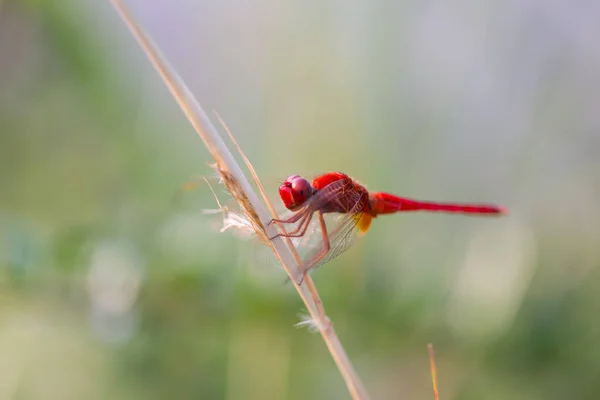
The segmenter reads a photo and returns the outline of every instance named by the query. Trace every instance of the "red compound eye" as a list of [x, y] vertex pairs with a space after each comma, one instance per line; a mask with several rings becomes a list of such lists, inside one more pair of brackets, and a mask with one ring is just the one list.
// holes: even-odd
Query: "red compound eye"
[[287, 178], [285, 182], [280, 186], [279, 191], [282, 201], [288, 209], [292, 210], [304, 204], [313, 194], [313, 189], [310, 183], [305, 179], [296, 174]]

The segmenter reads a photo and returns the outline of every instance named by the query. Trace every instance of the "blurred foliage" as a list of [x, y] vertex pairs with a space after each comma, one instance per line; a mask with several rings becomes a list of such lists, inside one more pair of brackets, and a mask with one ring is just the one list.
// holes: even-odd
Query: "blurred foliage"
[[[599, 302], [600, 177], [598, 121], [598, 83], [597, 6], [577, 9], [552, 3], [529, 6], [488, 1], [474, 7], [454, 2], [363, 3], [277, 3], [129, 2], [207, 109], [219, 109], [265, 181], [333, 169], [343, 170], [374, 189], [442, 200], [489, 200], [507, 204], [513, 213], [503, 220], [414, 215], [378, 219], [362, 243], [314, 274], [326, 309], [373, 398], [431, 398], [426, 344], [432, 341], [436, 348], [441, 395], [445, 399], [594, 399], [599, 388], [600, 355], [595, 344], [600, 331]], [[59, 2], [35, 0], [0, 1], [0, 304], [0, 398], [30, 399], [295, 398], [346, 398], [345, 386], [320, 337], [292, 326], [301, 320], [302, 304], [281, 271], [254, 263], [257, 244], [217, 233], [218, 217], [199, 213], [216, 206], [206, 186], [181, 201], [172, 201], [180, 186], [191, 177], [210, 174], [208, 154], [107, 2]]]

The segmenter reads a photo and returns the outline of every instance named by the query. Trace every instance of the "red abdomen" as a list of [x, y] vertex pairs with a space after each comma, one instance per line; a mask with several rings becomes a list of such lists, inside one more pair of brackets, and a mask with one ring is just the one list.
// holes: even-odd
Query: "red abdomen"
[[419, 211], [438, 212], [452, 213], [475, 214], [502, 215], [507, 212], [504, 207], [487, 204], [471, 204], [449, 203], [443, 203], [424, 201], [420, 201], [397, 196], [391, 194], [390, 193], [371, 193], [369, 202], [372, 215], [376, 216], [380, 214], [389, 214], [399, 212]]

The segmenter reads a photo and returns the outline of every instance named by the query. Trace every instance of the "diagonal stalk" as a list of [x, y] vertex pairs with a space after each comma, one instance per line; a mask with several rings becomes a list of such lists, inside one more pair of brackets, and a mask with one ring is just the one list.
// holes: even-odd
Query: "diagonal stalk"
[[[216, 166], [227, 188], [238, 202], [251, 222], [258, 236], [264, 240], [272, 249], [292, 281], [297, 282], [296, 277], [301, 276], [299, 264], [292, 251], [281, 238], [269, 242], [268, 237], [274, 236], [276, 227], [267, 225], [270, 220], [277, 216], [267, 212], [231, 153], [201, 107], [183, 81], [162, 55], [142, 29], [133, 19], [121, 0], [111, 0], [112, 4], [135, 38], [152, 64], [156, 69], [193, 127], [203, 141], [216, 162]], [[298, 285], [294, 285], [305, 304], [329, 351], [343, 377], [353, 399], [370, 399], [359, 377], [355, 371], [331, 323], [327, 317], [315, 286], [309, 275]]]

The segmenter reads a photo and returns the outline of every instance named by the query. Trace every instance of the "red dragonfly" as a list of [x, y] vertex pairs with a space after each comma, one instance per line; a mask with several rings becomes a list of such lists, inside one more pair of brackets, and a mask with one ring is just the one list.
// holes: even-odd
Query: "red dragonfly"
[[[349, 248], [356, 238], [369, 229], [372, 219], [380, 215], [400, 212], [421, 211], [489, 215], [501, 215], [508, 212], [504, 207], [484, 204], [455, 204], [420, 201], [381, 192], [370, 193], [365, 187], [347, 175], [339, 172], [330, 172], [315, 178], [312, 183], [298, 175], [289, 176], [279, 188], [280, 197], [286, 208], [294, 213], [287, 219], [273, 219], [268, 223], [291, 224], [298, 224], [293, 230], [273, 236], [271, 240], [281, 236], [296, 238], [305, 236], [316, 212], [322, 237], [319, 243], [306, 258], [301, 266], [302, 276], [298, 284], [302, 283], [305, 273], [333, 259]], [[324, 214], [337, 213], [341, 218], [332, 231], [328, 231]]]

